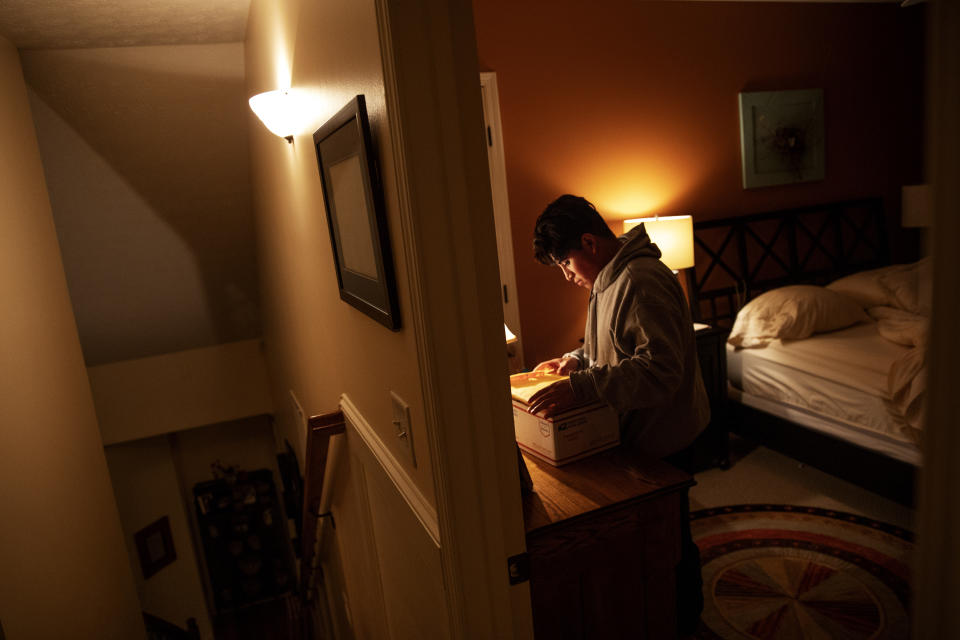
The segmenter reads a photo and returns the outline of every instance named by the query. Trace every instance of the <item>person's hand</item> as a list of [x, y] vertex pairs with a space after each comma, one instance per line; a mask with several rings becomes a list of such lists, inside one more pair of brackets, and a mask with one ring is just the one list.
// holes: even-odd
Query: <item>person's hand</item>
[[566, 375], [579, 368], [579, 359], [570, 356], [552, 359], [538, 364], [532, 371], [539, 372], [554, 373], [560, 375]]
[[573, 388], [569, 380], [559, 380], [551, 385], [540, 390], [531, 397], [529, 404], [530, 412], [549, 418], [571, 407], [575, 402], [575, 398]]

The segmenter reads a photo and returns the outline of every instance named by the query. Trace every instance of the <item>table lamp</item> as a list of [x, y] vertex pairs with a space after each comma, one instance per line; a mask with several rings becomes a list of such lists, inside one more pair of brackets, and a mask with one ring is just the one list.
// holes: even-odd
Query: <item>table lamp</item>
[[663, 216], [629, 219], [624, 221], [624, 232], [628, 231], [639, 224], [643, 224], [648, 235], [661, 251], [661, 261], [676, 273], [680, 270], [694, 266], [694, 247], [692, 218], [689, 214], [678, 216]]

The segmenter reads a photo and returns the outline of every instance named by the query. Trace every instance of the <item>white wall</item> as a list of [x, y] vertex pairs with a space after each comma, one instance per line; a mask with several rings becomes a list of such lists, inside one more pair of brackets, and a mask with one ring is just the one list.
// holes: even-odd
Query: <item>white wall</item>
[[216, 423], [273, 412], [261, 340], [248, 340], [87, 368], [104, 445], [108, 445]]
[[[212, 640], [213, 634], [198, 563], [191, 535], [189, 520], [168, 438], [164, 435], [141, 440], [104, 447], [124, 532], [128, 559], [133, 570], [138, 595], [144, 611], [184, 628], [188, 618], [196, 618], [203, 640]], [[137, 532], [164, 516], [168, 516], [176, 559], [146, 580], [143, 575], [134, 536]]]
[[225, 44], [24, 51], [23, 62], [67, 278], [87, 365], [97, 365], [256, 337], [260, 331], [247, 140], [243, 44]]
[[232, 466], [243, 470], [270, 469], [274, 475], [274, 482], [280, 487], [280, 480], [276, 457], [276, 450], [270, 417], [257, 416], [240, 420], [234, 420], [182, 431], [170, 435], [172, 451], [180, 481], [188, 495], [192, 496], [192, 488], [197, 483], [214, 479], [211, 464], [219, 460], [224, 466]]
[[87, 638], [126, 640], [145, 636], [99, 433], [64, 275], [18, 53], [7, 41], [0, 37], [0, 223], [0, 433], [0, 619], [8, 639]]
[[[387, 184], [386, 207], [400, 299], [401, 331], [394, 333], [340, 300], [316, 157], [311, 132], [359, 93], [364, 93], [382, 174], [388, 182], [393, 172], [374, 1], [336, 0], [324, 3], [285, 1], [252, 3], [247, 44], [248, 95], [292, 84], [311, 95], [313, 119], [291, 145], [271, 134], [249, 113], [259, 262], [264, 300], [265, 339], [275, 400], [281, 415], [280, 428], [296, 430], [289, 417], [289, 390], [293, 390], [308, 415], [335, 410], [341, 393], [347, 390], [397, 458], [404, 456], [404, 445], [393, 428], [389, 390], [393, 390], [411, 406], [414, 450], [426, 451], [428, 445], [423, 425], [422, 393], [407, 282], [406, 262], [395, 193]], [[428, 456], [420, 456], [416, 467], [408, 463], [405, 470], [426, 494], [433, 494]], [[301, 460], [305, 433], [290, 434]]]
[[[129, 558], [143, 610], [183, 627], [189, 617], [197, 618], [203, 639], [213, 639], [213, 633], [208, 608], [209, 596], [205, 592], [206, 575], [193, 498], [193, 487], [198, 483], [214, 479], [211, 465], [216, 462], [243, 470], [270, 469], [279, 494], [282, 489], [271, 423], [267, 416], [258, 417], [228, 421], [149, 438], [106, 446], [105, 451], [122, 524]], [[134, 537], [136, 532], [164, 516], [168, 516], [177, 559], [146, 580], [143, 576]]]
[[[252, 162], [267, 353], [280, 431], [302, 454], [306, 435], [291, 406], [290, 390], [299, 398], [307, 415], [327, 413], [342, 405], [349, 425], [345, 449], [351, 472], [337, 476], [331, 508], [338, 526], [325, 526], [322, 562], [335, 619], [358, 637], [529, 637], [529, 591], [507, 585], [506, 559], [524, 548], [516, 454], [513, 440], [494, 235], [471, 12], [469, 2], [372, 0], [253, 0], [246, 43], [248, 95], [291, 86], [310, 97], [314, 120], [287, 145], [250, 116]], [[397, 279], [402, 329], [393, 333], [340, 300], [312, 132], [358, 94], [366, 96], [374, 147], [384, 185], [385, 207]], [[391, 390], [410, 404], [415, 465], [392, 423]]]
[[[265, 321], [265, 338], [275, 401], [278, 406], [278, 432], [293, 444], [302, 462], [306, 436], [291, 409], [288, 391], [293, 390], [308, 416], [337, 409], [342, 393], [347, 392], [410, 490], [419, 493], [429, 506], [433, 501], [433, 486], [423, 412], [419, 368], [407, 284], [406, 264], [395, 192], [387, 192], [387, 214], [399, 289], [402, 330], [394, 333], [339, 299], [316, 156], [309, 134], [357, 94], [364, 93], [383, 175], [389, 180], [392, 169], [375, 7], [372, 0], [336, 0], [320, 3], [253, 1], [248, 29], [247, 63], [249, 95], [291, 84], [313, 94], [315, 119], [291, 145], [267, 132], [250, 114], [252, 162]], [[383, 507], [384, 498], [370, 499], [366, 488], [392, 483], [382, 467], [367, 455], [365, 464], [355, 463], [364, 445], [351, 440], [350, 455], [352, 472], [338, 488], [353, 498], [334, 505], [337, 528], [326, 530], [347, 547], [340, 563], [346, 576], [346, 583], [332, 585], [338, 618], [353, 620], [356, 637], [442, 637], [445, 629], [437, 631], [436, 620], [443, 620], [442, 579], [437, 563], [420, 567], [415, 556], [401, 553], [424, 544], [439, 559], [437, 543], [417, 520], [399, 494], [389, 496], [402, 516], [394, 543], [401, 554], [391, 553], [404, 569], [381, 576], [381, 546], [390, 538], [376, 536], [372, 512]], [[410, 404], [417, 463], [414, 467], [391, 423], [390, 390]], [[391, 636], [386, 625], [397, 594], [401, 592], [410, 606], [407, 613], [421, 624], [419, 636], [407, 625], [401, 635]], [[384, 589], [387, 601], [375, 596]]]

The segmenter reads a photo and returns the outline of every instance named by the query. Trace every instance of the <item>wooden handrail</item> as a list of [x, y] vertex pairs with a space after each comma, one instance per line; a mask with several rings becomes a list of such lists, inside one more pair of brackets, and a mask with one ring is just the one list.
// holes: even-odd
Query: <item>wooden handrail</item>
[[302, 552], [301, 559], [301, 593], [306, 601], [312, 600], [314, 579], [316, 570], [316, 541], [321, 518], [330, 514], [321, 513], [323, 493], [323, 482], [326, 471], [331, 437], [345, 432], [345, 420], [341, 410], [329, 413], [312, 416], [308, 419], [308, 428], [305, 459], [303, 518], [301, 537]]

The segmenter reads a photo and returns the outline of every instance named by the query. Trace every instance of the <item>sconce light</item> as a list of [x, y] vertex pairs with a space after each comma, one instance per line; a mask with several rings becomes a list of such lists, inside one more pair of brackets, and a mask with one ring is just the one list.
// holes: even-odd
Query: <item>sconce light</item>
[[517, 342], [517, 338], [515, 334], [511, 331], [504, 322], [505, 338], [506, 344], [509, 345]]
[[293, 89], [279, 89], [258, 94], [249, 99], [250, 107], [264, 125], [274, 134], [285, 139], [289, 143], [293, 143], [293, 135], [299, 132], [304, 121], [304, 108], [303, 101], [298, 99]]
[[694, 249], [692, 217], [688, 215], [630, 219], [624, 221], [624, 233], [643, 222], [646, 231], [652, 242], [656, 244], [662, 253], [661, 260], [674, 272], [694, 266]]

